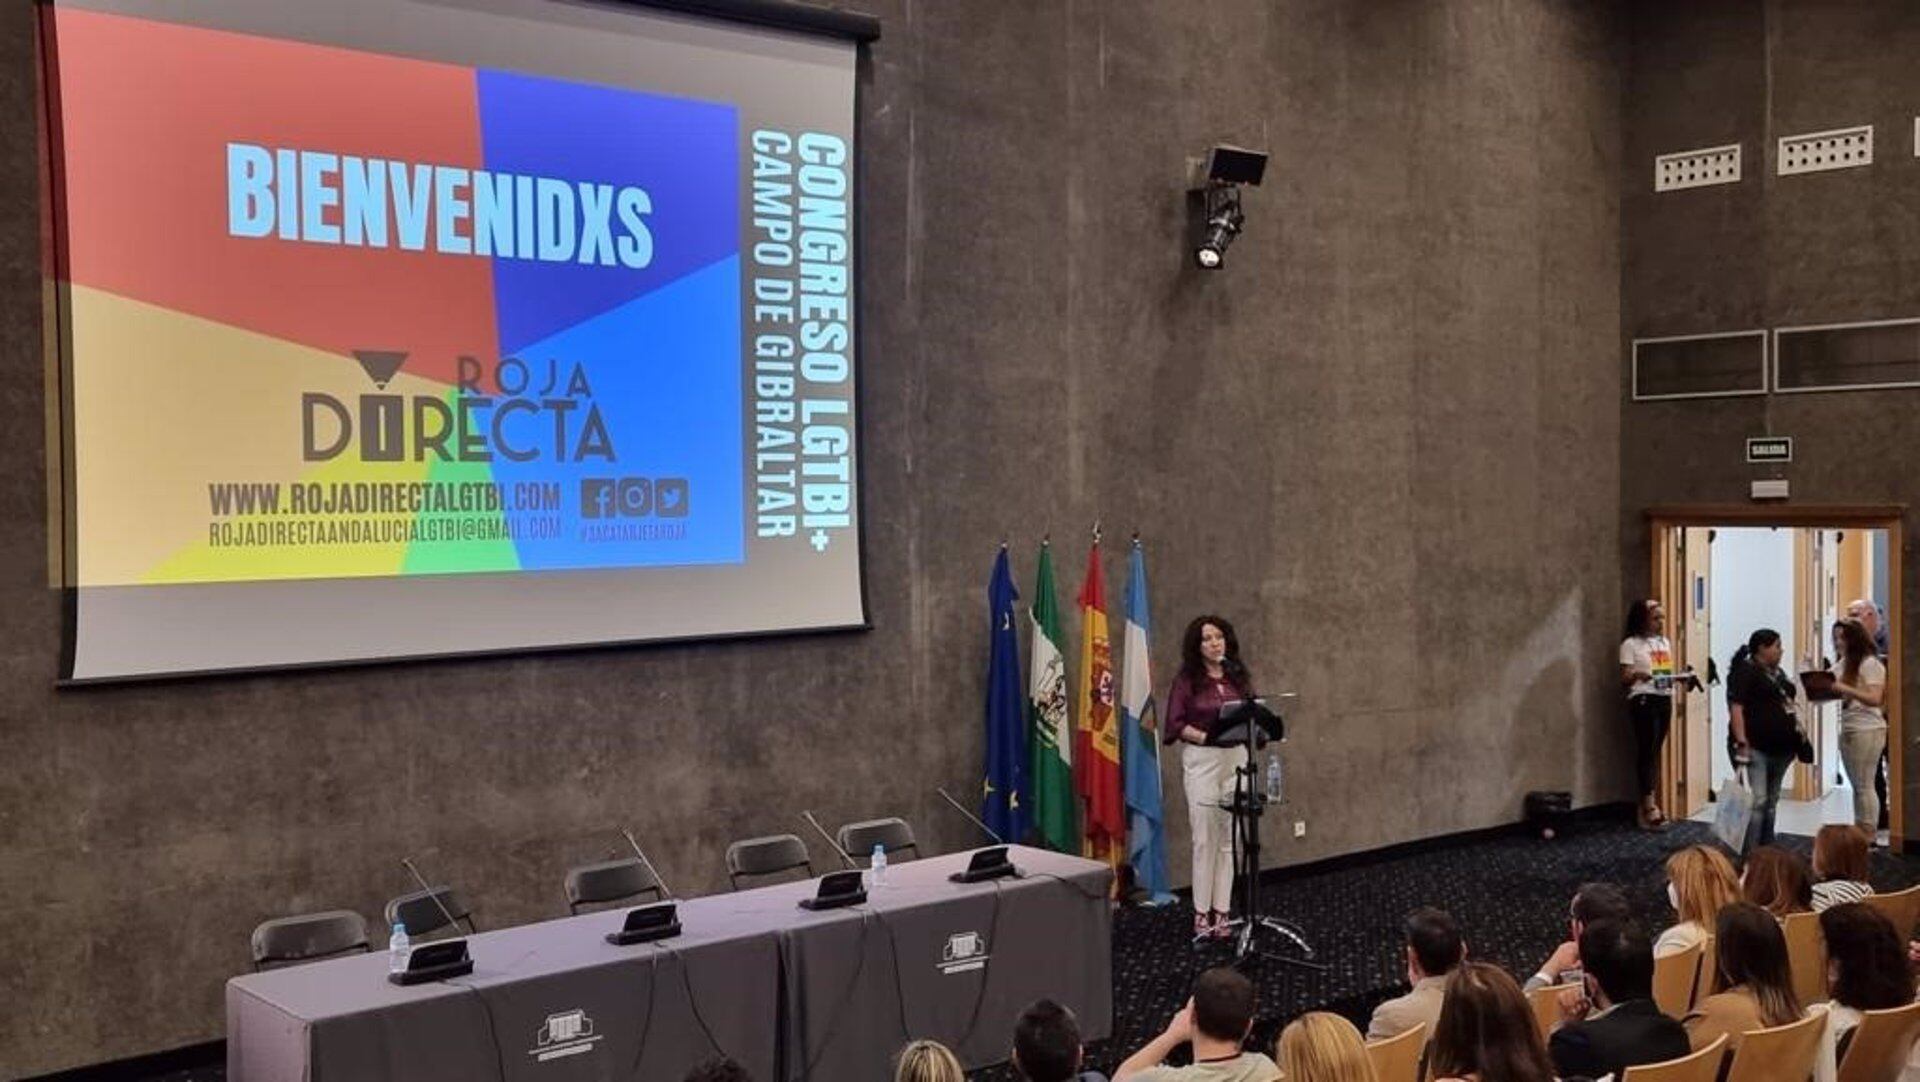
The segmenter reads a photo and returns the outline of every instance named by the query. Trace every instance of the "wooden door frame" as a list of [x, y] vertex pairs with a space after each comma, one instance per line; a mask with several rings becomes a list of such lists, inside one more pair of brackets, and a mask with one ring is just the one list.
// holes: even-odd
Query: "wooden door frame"
[[[1904, 651], [1902, 591], [1905, 505], [1834, 505], [1708, 504], [1704, 505], [1657, 505], [1646, 509], [1651, 553], [1651, 595], [1670, 611], [1679, 611], [1672, 589], [1690, 589], [1690, 583], [1669, 583], [1666, 568], [1674, 542], [1673, 530], [1689, 527], [1775, 526], [1793, 528], [1883, 529], [1888, 537], [1887, 597], [1884, 615], [1893, 647], [1887, 659], [1888, 783], [1890, 849], [1904, 853], [1904, 765], [1902, 655]], [[1681, 780], [1685, 768], [1686, 738], [1683, 726], [1676, 726], [1660, 758], [1656, 794], [1663, 809], [1682, 807]], [[1684, 654], [1677, 653], [1676, 662], [1684, 661]]]

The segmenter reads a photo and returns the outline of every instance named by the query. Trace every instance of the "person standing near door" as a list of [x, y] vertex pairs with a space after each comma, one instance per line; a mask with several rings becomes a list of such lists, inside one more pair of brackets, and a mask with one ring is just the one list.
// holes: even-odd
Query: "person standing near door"
[[1662, 829], [1666, 820], [1654, 797], [1658, 760], [1671, 724], [1674, 669], [1672, 646], [1664, 635], [1664, 611], [1658, 600], [1634, 600], [1627, 613], [1625, 635], [1619, 650], [1619, 678], [1627, 697], [1627, 713], [1634, 734], [1637, 780], [1640, 799], [1637, 816], [1641, 829]]
[[1879, 819], [1880, 801], [1874, 786], [1874, 775], [1886, 746], [1887, 724], [1882, 707], [1887, 669], [1879, 659], [1871, 634], [1862, 620], [1847, 618], [1835, 622], [1833, 634], [1836, 655], [1834, 691], [1843, 699], [1840, 721], [1839, 749], [1843, 767], [1853, 791], [1854, 824], [1870, 839], [1875, 835]]
[[1774, 842], [1775, 815], [1782, 783], [1799, 747], [1800, 735], [1790, 709], [1797, 691], [1779, 667], [1784, 648], [1779, 633], [1763, 627], [1753, 632], [1731, 661], [1727, 695], [1730, 712], [1729, 752], [1736, 768], [1748, 768], [1748, 783], [1754, 793], [1754, 804], [1743, 851]]

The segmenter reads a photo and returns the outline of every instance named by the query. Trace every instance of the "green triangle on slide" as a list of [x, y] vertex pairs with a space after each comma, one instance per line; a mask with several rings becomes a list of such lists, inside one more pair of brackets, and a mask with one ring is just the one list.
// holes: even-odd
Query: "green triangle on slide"
[[[506, 537], [495, 540], [472, 540], [415, 541], [409, 545], [402, 567], [402, 574], [445, 574], [520, 570], [520, 563], [514, 542]], [[427, 483], [494, 483], [491, 465], [485, 462], [436, 461], [430, 465]], [[476, 512], [430, 513], [423, 511], [416, 518], [416, 524], [423, 524], [430, 519], [447, 519], [488, 514], [497, 519], [503, 517], [503, 512]], [[446, 396], [450, 409], [457, 390], [449, 390]]]

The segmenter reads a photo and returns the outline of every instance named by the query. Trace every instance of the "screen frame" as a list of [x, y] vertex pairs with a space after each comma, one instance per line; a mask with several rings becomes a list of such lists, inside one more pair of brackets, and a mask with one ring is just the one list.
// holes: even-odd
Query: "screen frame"
[[866, 479], [865, 310], [861, 267], [864, 262], [862, 198], [866, 122], [862, 93], [873, 72], [868, 44], [880, 37], [880, 22], [875, 16], [777, 0], [614, 0], [609, 6], [653, 9], [709, 20], [815, 34], [849, 40], [854, 48], [852, 117], [854, 150], [849, 236], [856, 267], [851, 286], [854, 320], [852, 356], [855, 447], [860, 449], [854, 483], [856, 557], [860, 620], [850, 623], [807, 627], [503, 647], [81, 677], [73, 676], [78, 650], [80, 588], [74, 572], [77, 503], [71, 490], [74, 455], [72, 422], [71, 303], [67, 288], [68, 198], [60, 154], [62, 136], [54, 0], [33, 0], [36, 23], [37, 125], [41, 156], [44, 288], [42, 340], [46, 366], [45, 393], [59, 396], [45, 411], [50, 425], [57, 418], [58, 428], [46, 433], [50, 579], [61, 593], [61, 640], [55, 689], [169, 682], [529, 656], [586, 655], [610, 651], [870, 632], [874, 630], [868, 567]]

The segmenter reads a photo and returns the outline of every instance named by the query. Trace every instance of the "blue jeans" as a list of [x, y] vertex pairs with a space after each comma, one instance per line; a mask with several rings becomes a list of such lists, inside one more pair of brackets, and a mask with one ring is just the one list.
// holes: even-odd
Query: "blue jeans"
[[1782, 783], [1795, 758], [1793, 752], [1767, 753], [1750, 748], [1751, 761], [1747, 769], [1747, 781], [1754, 795], [1753, 813], [1748, 827], [1744, 852], [1750, 853], [1756, 845], [1771, 845], [1775, 838], [1775, 819]]

